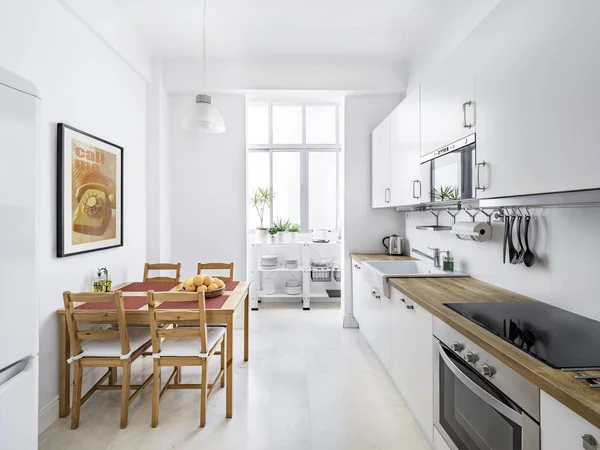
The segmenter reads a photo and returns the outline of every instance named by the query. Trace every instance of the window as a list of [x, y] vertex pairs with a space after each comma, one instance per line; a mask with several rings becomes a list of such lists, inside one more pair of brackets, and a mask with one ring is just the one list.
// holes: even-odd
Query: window
[[[249, 195], [259, 187], [271, 187], [275, 194], [271, 210], [265, 210], [264, 226], [269, 226], [277, 218], [290, 219], [292, 223], [299, 223], [303, 232], [313, 229], [327, 229], [334, 230], [339, 228], [339, 156], [341, 148], [339, 136], [339, 104], [284, 104], [264, 103], [249, 103], [247, 111], [247, 145], [248, 149], [247, 182]], [[248, 225], [251, 229], [259, 225], [259, 220], [255, 211], [249, 211]]]

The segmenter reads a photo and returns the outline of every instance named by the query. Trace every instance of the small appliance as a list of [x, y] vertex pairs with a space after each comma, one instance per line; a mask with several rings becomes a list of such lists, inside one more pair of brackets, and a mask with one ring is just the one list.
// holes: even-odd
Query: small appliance
[[395, 234], [391, 235], [383, 238], [382, 243], [386, 250], [389, 255], [402, 255], [402, 244], [403, 238]]

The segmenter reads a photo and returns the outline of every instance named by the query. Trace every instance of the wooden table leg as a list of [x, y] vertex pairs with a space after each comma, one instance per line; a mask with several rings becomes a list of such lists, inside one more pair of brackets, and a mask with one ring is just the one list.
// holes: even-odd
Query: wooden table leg
[[226, 364], [226, 418], [232, 418], [233, 406], [233, 337], [234, 333], [233, 322], [233, 313], [227, 315], [227, 323], [226, 321], [227, 329], [227, 348], [226, 355], [227, 359]]
[[59, 417], [63, 418], [68, 416], [70, 412], [70, 367], [67, 361], [70, 356], [70, 341], [65, 314], [60, 314], [60, 336], [59, 367]]
[[249, 322], [250, 302], [250, 298], [249, 293], [245, 296], [244, 311], [244, 361], [248, 361], [249, 357]]

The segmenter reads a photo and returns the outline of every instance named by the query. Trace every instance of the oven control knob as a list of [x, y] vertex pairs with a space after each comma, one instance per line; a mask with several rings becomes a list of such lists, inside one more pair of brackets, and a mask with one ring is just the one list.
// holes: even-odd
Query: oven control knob
[[486, 364], [483, 364], [480, 368], [480, 373], [485, 376], [488, 377], [492, 377], [495, 373], [495, 369], [492, 367]]
[[469, 352], [465, 354], [465, 360], [469, 363], [473, 364], [477, 362], [478, 358], [479, 359], [477, 355], [471, 352]]
[[464, 345], [458, 342], [455, 342], [451, 344], [451, 349], [455, 352], [459, 353], [463, 351], [464, 347]]

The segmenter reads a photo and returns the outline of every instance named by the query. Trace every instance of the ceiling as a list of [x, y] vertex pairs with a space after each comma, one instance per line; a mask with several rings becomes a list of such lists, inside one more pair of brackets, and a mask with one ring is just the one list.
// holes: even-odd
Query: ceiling
[[[351, 60], [385, 59], [391, 62], [404, 64], [444, 39], [444, 34], [460, 23], [460, 17], [483, 4], [498, 3], [496, 0], [375, 0], [207, 0], [207, 42], [209, 58], [256, 60], [276, 59], [289, 60], [317, 59], [326, 60], [332, 58]], [[197, 57], [201, 55], [202, 32], [202, 0], [119, 0], [118, 8], [156, 56], [172, 58], [181, 57]]]

